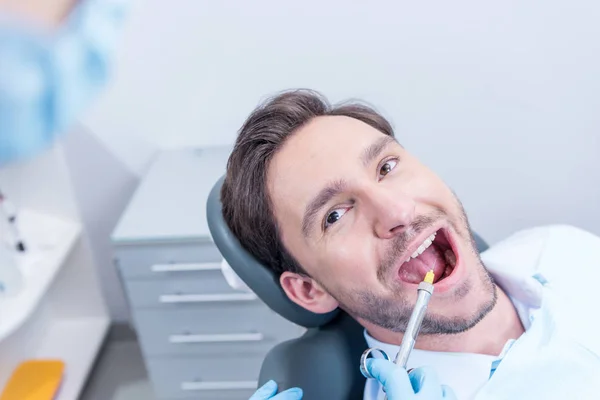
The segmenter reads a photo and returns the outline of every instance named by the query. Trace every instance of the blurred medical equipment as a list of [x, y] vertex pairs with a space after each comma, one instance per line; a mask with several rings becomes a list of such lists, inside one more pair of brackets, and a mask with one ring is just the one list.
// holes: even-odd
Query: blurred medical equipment
[[59, 391], [65, 367], [65, 363], [60, 360], [26, 360], [19, 364], [11, 376], [8, 382], [0, 395], [0, 400], [49, 400], [58, 399]]
[[125, 0], [85, 0], [77, 3], [65, 22], [55, 31], [46, 31], [2, 13], [0, 7], [0, 167], [9, 163], [31, 157], [50, 146], [57, 136], [65, 133], [108, 81], [112, 57], [129, 2]]
[[[214, 185], [209, 197], [207, 207], [207, 217], [211, 235], [220, 252], [237, 275], [263, 301], [273, 310], [285, 318], [308, 329], [304, 336], [281, 343], [270, 350], [262, 365], [259, 380], [259, 386], [274, 379], [282, 390], [294, 387], [302, 388], [305, 399], [352, 400], [362, 400], [365, 387], [365, 378], [356, 366], [364, 350], [367, 346], [364, 335], [364, 328], [346, 313], [338, 309], [326, 314], [315, 314], [301, 307], [290, 300], [279, 284], [278, 277], [247, 252], [231, 232], [223, 219], [220, 200], [220, 191], [224, 177], [221, 177]], [[478, 235], [473, 234], [479, 251], [484, 251], [489, 247]]]
[[14, 296], [19, 293], [23, 285], [23, 278], [16, 256], [15, 252], [23, 252], [25, 248], [23, 240], [20, 235], [17, 225], [17, 216], [16, 209], [8, 201], [4, 195], [0, 191], [0, 297]]
[[0, 217], [6, 225], [6, 229], [9, 234], [8, 240], [11, 246], [20, 252], [24, 252], [26, 248], [25, 247], [25, 243], [19, 231], [17, 224], [17, 211], [13, 204], [3, 195], [2, 191], [0, 191]]
[[[394, 361], [394, 364], [403, 369], [406, 369], [407, 362], [411, 352], [413, 349], [424, 317], [427, 309], [428, 304], [434, 289], [433, 283], [434, 279], [434, 274], [432, 269], [426, 275], [424, 279], [418, 286], [417, 293], [418, 291], [417, 299], [409, 320], [398, 352]], [[372, 379], [374, 378], [369, 372], [367, 365], [368, 357], [372, 351], [376, 350], [380, 352], [387, 361], [389, 358], [383, 350], [379, 349], [369, 348], [362, 354], [360, 362], [360, 370], [366, 378]]]

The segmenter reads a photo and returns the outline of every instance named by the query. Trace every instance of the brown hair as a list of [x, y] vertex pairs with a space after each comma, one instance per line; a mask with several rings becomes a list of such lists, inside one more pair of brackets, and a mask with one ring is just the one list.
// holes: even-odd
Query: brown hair
[[244, 123], [240, 130], [227, 164], [227, 170], [221, 192], [224, 219], [232, 232], [238, 239], [244, 248], [259, 261], [271, 269], [278, 275], [285, 271], [307, 274], [286, 249], [281, 241], [266, 184], [267, 174], [270, 162], [275, 153], [280, 149], [290, 135], [314, 118], [320, 116], [345, 116], [357, 119], [390, 136], [394, 136], [393, 130], [389, 122], [371, 107], [357, 103], [348, 103], [332, 107], [321, 94], [310, 90], [294, 90], [281, 93], [269, 99], [255, 109]]

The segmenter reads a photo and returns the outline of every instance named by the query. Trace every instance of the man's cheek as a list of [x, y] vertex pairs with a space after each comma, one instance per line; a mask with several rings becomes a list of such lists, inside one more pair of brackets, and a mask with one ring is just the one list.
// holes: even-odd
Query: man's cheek
[[350, 262], [356, 255], [356, 247], [354, 251], [352, 249], [354, 245], [353, 241], [349, 240], [339, 240], [335, 243], [331, 243], [329, 247], [329, 259], [332, 260], [334, 265], [343, 269], [347, 269], [351, 266]]

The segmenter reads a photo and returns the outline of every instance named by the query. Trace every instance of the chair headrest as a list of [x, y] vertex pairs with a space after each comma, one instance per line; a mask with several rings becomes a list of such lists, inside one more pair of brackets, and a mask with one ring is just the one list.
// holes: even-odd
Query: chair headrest
[[[337, 309], [329, 313], [323, 314], [312, 313], [290, 300], [280, 285], [278, 277], [272, 271], [257, 260], [245, 250], [224, 221], [220, 196], [224, 175], [214, 185], [209, 195], [207, 203], [207, 220], [210, 232], [217, 247], [227, 262], [239, 277], [264, 303], [281, 316], [294, 323], [308, 328], [319, 327], [328, 323], [341, 311]], [[482, 252], [488, 248], [487, 243], [473, 231], [474, 238], [478, 251]]]
[[308, 328], [323, 326], [330, 321], [339, 313], [338, 309], [326, 314], [318, 314], [310, 312], [289, 299], [279, 283], [279, 278], [272, 271], [257, 260], [245, 250], [224, 221], [220, 196], [224, 175], [214, 185], [209, 195], [207, 203], [207, 220], [210, 232], [215, 244], [227, 262], [243, 282], [269, 307], [283, 317], [296, 324]]

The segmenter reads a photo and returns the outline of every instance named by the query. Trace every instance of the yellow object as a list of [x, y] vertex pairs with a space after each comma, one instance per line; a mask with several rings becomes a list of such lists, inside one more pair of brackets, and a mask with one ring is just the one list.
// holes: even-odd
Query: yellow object
[[22, 363], [16, 368], [3, 391], [0, 395], [0, 400], [51, 400], [55, 399], [62, 380], [64, 368], [64, 362], [57, 360], [30, 360]]
[[[429, 270], [431, 271], [428, 271], [423, 281], [430, 284], [433, 284], [434, 279], [435, 275], [434, 276], [433, 270]], [[2, 399], [0, 399], [0, 400], [4, 400]]]

